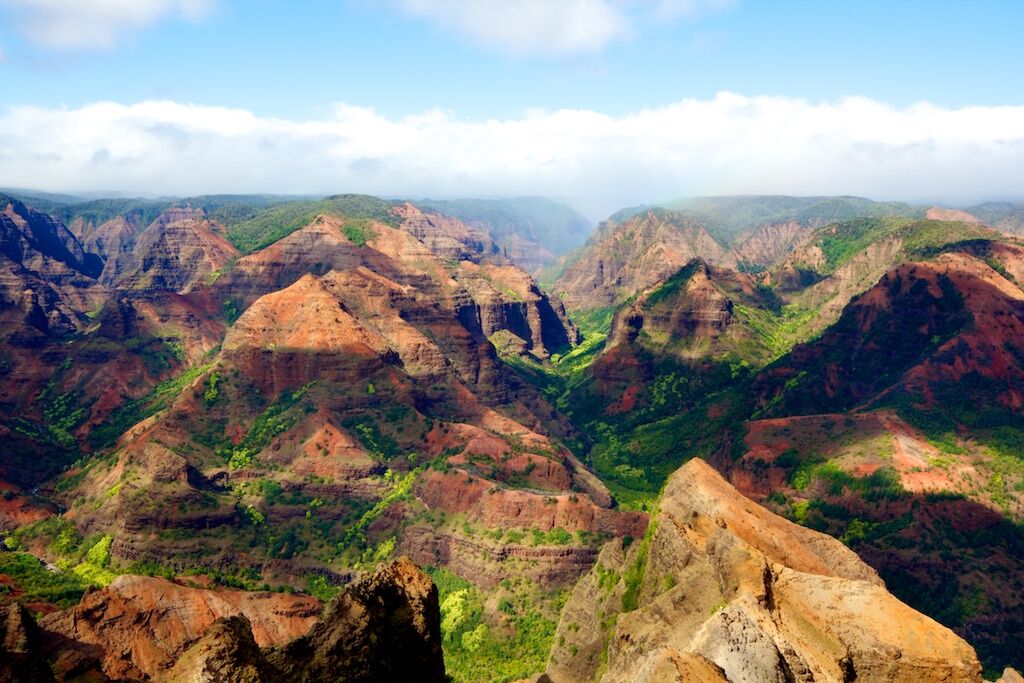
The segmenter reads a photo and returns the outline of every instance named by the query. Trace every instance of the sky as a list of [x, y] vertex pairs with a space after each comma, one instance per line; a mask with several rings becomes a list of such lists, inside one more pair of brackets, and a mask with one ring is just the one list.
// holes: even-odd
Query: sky
[[1024, 40], [1024, 2], [1010, 0], [307, 0], [0, 0], [0, 185], [77, 192], [108, 190], [156, 196], [223, 192], [321, 193], [364, 192], [386, 196], [435, 197], [543, 195], [564, 199], [597, 220], [623, 206], [704, 194], [844, 194], [955, 205], [995, 199], [1024, 200]]

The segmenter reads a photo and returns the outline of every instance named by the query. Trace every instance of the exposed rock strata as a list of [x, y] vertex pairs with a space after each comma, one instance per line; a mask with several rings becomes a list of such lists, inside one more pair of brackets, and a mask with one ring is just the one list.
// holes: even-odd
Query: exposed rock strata
[[42, 658], [44, 652], [59, 680], [216, 682], [229, 680], [253, 683], [337, 680], [350, 681], [413, 680], [445, 682], [437, 591], [432, 581], [407, 558], [401, 558], [349, 583], [320, 614], [320, 602], [308, 596], [192, 588], [153, 578], [123, 576], [105, 589], [88, 593], [79, 606], [45, 617], [38, 628], [20, 606], [9, 607], [0, 626], [0, 680], [25, 681], [54, 680]]
[[43, 617], [40, 624], [56, 652], [57, 669], [66, 671], [87, 670], [95, 662], [104, 675], [112, 679], [139, 680], [161, 674], [220, 618], [242, 615], [250, 622], [253, 639], [262, 647], [282, 645], [306, 633], [317, 620], [321, 605], [315, 598], [275, 593], [250, 593], [232, 590], [215, 591], [188, 587], [157, 578], [121, 576], [105, 589], [88, 593], [77, 607]]
[[598, 308], [618, 304], [669, 276], [694, 258], [698, 258], [714, 265], [736, 266], [736, 258], [715, 241], [698, 219], [679, 213], [662, 210], [650, 210], [620, 223], [604, 224], [583, 249], [578, 259], [570, 265], [555, 284], [554, 289], [571, 310]]

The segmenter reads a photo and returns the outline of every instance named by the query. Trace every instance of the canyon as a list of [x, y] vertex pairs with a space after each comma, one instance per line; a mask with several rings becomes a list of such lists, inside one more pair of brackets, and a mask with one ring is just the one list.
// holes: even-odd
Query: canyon
[[[172, 202], [92, 202], [42, 211], [16, 197], [0, 197], [0, 407], [0, 532], [0, 593], [10, 671], [49, 670], [37, 680], [321, 680], [417, 675], [431, 680], [534, 677], [554, 680], [978, 680], [1020, 662], [1017, 588], [1024, 579], [1024, 468], [1020, 467], [1024, 429], [1024, 242], [979, 212], [873, 203], [853, 198], [722, 198], [619, 212], [588, 238], [552, 239], [538, 221], [581, 229], [573, 214], [540, 202], [428, 202], [341, 195], [316, 200], [218, 197]], [[407, 642], [408, 670], [381, 642]]]

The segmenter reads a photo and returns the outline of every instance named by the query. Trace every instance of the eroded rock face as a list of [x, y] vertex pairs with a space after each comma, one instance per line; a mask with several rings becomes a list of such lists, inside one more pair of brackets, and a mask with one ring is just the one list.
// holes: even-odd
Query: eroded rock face
[[[245, 308], [262, 295], [286, 288], [307, 274], [321, 276], [333, 270], [353, 270], [362, 266], [388, 278], [401, 278], [402, 271], [398, 261], [374, 249], [354, 244], [344, 233], [346, 221], [337, 217], [322, 215], [316, 217], [311, 223], [266, 247], [256, 252], [240, 258], [214, 284], [221, 297], [234, 299], [241, 308]], [[378, 231], [385, 230], [384, 226], [373, 228]]]
[[[1024, 377], [1017, 355], [1019, 340], [1024, 338], [1024, 292], [979, 258], [963, 253], [946, 253], [929, 262], [908, 262], [890, 270], [871, 288], [845, 308], [838, 322], [818, 339], [795, 348], [781, 365], [764, 373], [755, 384], [754, 394], [767, 396], [764, 387], [778, 396], [780, 383], [802, 371], [808, 378], [785, 404], [773, 410], [774, 415], [814, 414], [827, 410], [852, 408], [874, 397], [895, 383], [916, 393], [927, 392], [930, 385], [960, 381], [970, 374], [1001, 382], [1005, 386], [993, 400], [1015, 410], [1024, 404], [1019, 386]], [[996, 254], [1013, 267], [1020, 267], [1022, 256], [1005, 247]]]
[[571, 310], [589, 309], [614, 305], [666, 278], [693, 259], [698, 258], [715, 265], [736, 266], [736, 258], [714, 240], [699, 221], [679, 213], [653, 209], [618, 224], [605, 224], [584, 248], [579, 259], [568, 268], [555, 284], [555, 290]]
[[59, 221], [46, 214], [34, 210], [14, 199], [0, 195], [0, 329], [9, 334], [6, 343], [16, 346], [33, 347], [45, 342], [48, 337], [59, 337], [73, 333], [83, 328], [87, 322], [84, 314], [93, 298], [90, 294], [104, 264], [99, 256], [86, 252], [79, 240]]
[[455, 275], [456, 280], [465, 287], [476, 304], [482, 333], [489, 336], [500, 330], [507, 330], [527, 342], [526, 346], [534, 355], [544, 358], [552, 352], [564, 352], [580, 341], [579, 331], [569, 319], [560, 301], [549, 298], [526, 273], [514, 266], [480, 265], [467, 261], [461, 264]]
[[[768, 310], [772, 304], [757, 288], [757, 281], [752, 276], [725, 269], [717, 269], [700, 260], [694, 260], [665, 280], [637, 296], [633, 303], [624, 307], [615, 315], [605, 353], [616, 358], [609, 363], [617, 363], [617, 356], [624, 352], [636, 353], [640, 348], [662, 355], [670, 355], [689, 362], [725, 356], [743, 357], [755, 362], [765, 360], [770, 352], [755, 332], [736, 312], [737, 306]], [[604, 370], [599, 361], [595, 375]]]
[[430, 578], [404, 556], [353, 581], [340, 592], [321, 615], [320, 601], [308, 596], [194, 588], [155, 578], [122, 576], [107, 588], [86, 594], [79, 606], [44, 617], [39, 627], [19, 605], [8, 606], [0, 621], [0, 681], [53, 681], [48, 659], [59, 680], [219, 682], [271, 683], [301, 681], [447, 681], [442, 657], [438, 592]]
[[44, 213], [35, 210], [12, 198], [0, 196], [0, 253], [32, 271], [46, 275], [49, 280], [60, 283], [67, 279], [84, 277], [94, 279], [99, 276], [103, 264], [99, 256], [87, 252], [71, 231], [59, 221]]
[[243, 615], [219, 618], [195, 644], [186, 651], [162, 679], [179, 683], [215, 683], [230, 681], [240, 683], [257, 683], [274, 680], [274, 672], [265, 659], [253, 637], [249, 620]]
[[762, 226], [737, 245], [732, 251], [739, 263], [751, 266], [770, 267], [780, 262], [813, 232], [813, 228], [794, 221], [775, 223]]
[[951, 631], [905, 605], [889, 594], [875, 572], [839, 541], [781, 519], [742, 496], [707, 464], [693, 459], [670, 478], [657, 516], [645, 540], [625, 549], [616, 541], [604, 550], [591, 573], [581, 581], [563, 612], [547, 673], [556, 682], [593, 680], [601, 670], [602, 649], [608, 642], [603, 681], [697, 680], [706, 681], [970, 681], [980, 681], [981, 668], [973, 649]]
[[403, 557], [353, 582], [330, 602], [321, 620], [306, 636], [268, 654], [268, 660], [280, 672], [281, 680], [310, 682], [330, 680], [357, 681], [445, 681], [437, 590], [432, 581], [407, 558]]
[[251, 637], [262, 647], [282, 645], [306, 633], [316, 621], [320, 611], [320, 602], [309, 596], [224, 590], [216, 591], [184, 586], [160, 578], [121, 576], [106, 588], [88, 593], [78, 606], [46, 616], [39, 622], [59, 670], [70, 672], [95, 670], [112, 679], [138, 680], [160, 676], [219, 619], [242, 614], [251, 624]]
[[401, 220], [401, 229], [411, 234], [426, 245], [432, 253], [441, 258], [459, 261], [467, 260], [477, 262], [487, 259], [503, 261], [499, 249], [487, 231], [469, 226], [457, 219], [434, 213], [426, 213], [407, 202], [392, 209], [392, 213]]
[[0, 612], [0, 683], [41, 683], [53, 681], [53, 677], [42, 653], [41, 632], [25, 607], [16, 603], [5, 606]]
[[387, 359], [393, 356], [385, 339], [362, 325], [346, 308], [339, 299], [331, 294], [320, 280], [308, 273], [288, 288], [263, 297], [247, 310], [226, 335], [223, 346], [225, 354], [246, 371], [256, 385], [274, 394], [288, 388], [295, 389], [320, 376], [355, 380], [377, 371]]
[[995, 683], [1024, 683], [1024, 677], [1018, 672], [1015, 669], [1007, 667], [1000, 678]]
[[556, 255], [541, 244], [516, 234], [509, 234], [496, 238], [506, 256], [515, 264], [528, 272], [535, 274], [545, 266], [555, 261]]
[[238, 250], [222, 235], [222, 226], [207, 220], [202, 209], [172, 208], [164, 213], [136, 238], [131, 255], [117, 260], [117, 266], [104, 269], [104, 282], [129, 290], [163, 290], [187, 292], [202, 286], [212, 279], [213, 274], [238, 255]]

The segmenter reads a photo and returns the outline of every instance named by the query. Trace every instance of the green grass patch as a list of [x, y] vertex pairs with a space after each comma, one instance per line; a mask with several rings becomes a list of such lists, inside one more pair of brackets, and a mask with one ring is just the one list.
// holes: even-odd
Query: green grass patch
[[272, 244], [310, 223], [317, 215], [326, 214], [344, 217], [346, 221], [344, 230], [348, 239], [359, 246], [365, 245], [366, 241], [373, 238], [369, 225], [373, 220], [396, 227], [399, 221], [390, 213], [393, 203], [368, 196], [348, 194], [330, 197], [320, 200], [304, 200], [285, 202], [262, 209], [240, 221], [228, 226], [227, 237], [243, 253], [252, 253]]

